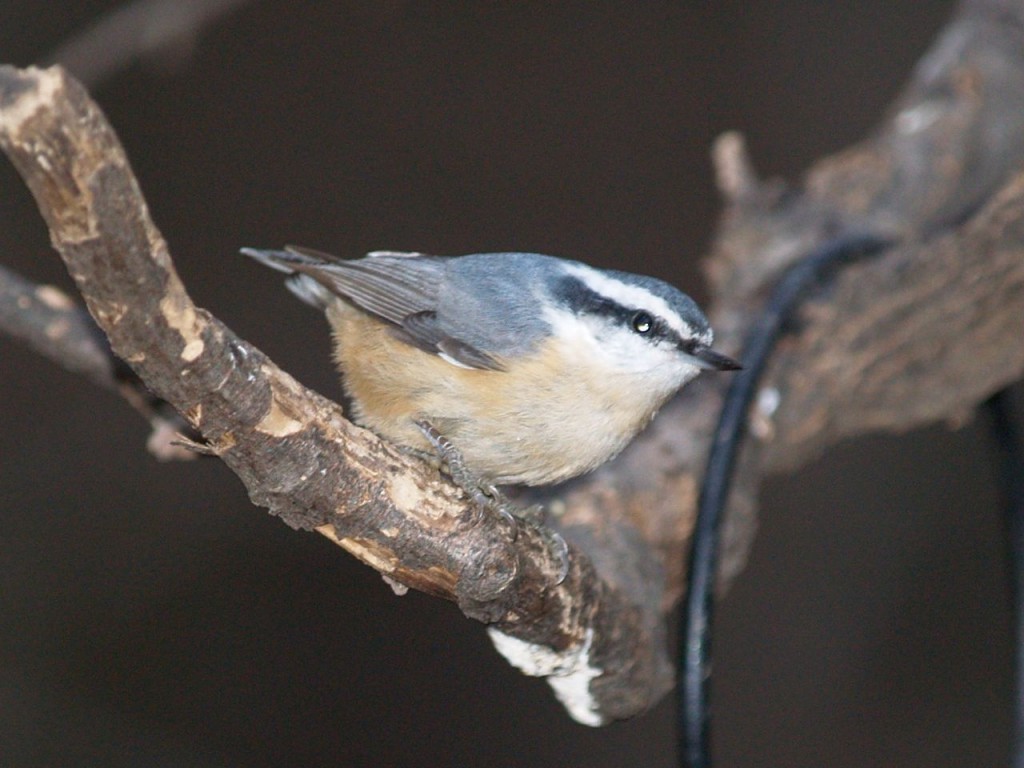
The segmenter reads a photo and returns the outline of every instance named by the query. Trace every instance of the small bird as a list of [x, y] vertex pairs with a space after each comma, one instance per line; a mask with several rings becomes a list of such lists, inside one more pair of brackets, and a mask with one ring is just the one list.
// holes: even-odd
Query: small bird
[[727, 371], [741, 368], [734, 360], [711, 349], [712, 333], [707, 319], [692, 299], [665, 282], [647, 276], [594, 268], [580, 262], [532, 253], [491, 253], [449, 257], [379, 250], [350, 261], [303, 248], [288, 247], [284, 250], [242, 249], [242, 253], [291, 276], [286, 284], [299, 298], [325, 311], [334, 335], [334, 356], [357, 423], [404, 447], [464, 462], [466, 473], [484, 485], [543, 485], [563, 481], [591, 470], [617, 455], [652, 418], [665, 401], [703, 369]]

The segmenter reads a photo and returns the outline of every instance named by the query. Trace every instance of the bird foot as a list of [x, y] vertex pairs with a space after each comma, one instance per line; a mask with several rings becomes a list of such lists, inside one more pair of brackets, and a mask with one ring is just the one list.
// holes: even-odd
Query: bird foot
[[428, 421], [417, 419], [416, 424], [433, 448], [445, 471], [456, 485], [461, 488], [480, 510], [489, 510], [500, 515], [509, 526], [514, 539], [517, 534], [520, 522], [525, 522], [537, 528], [546, 541], [552, 557], [558, 564], [558, 584], [562, 583], [567, 575], [569, 566], [568, 546], [564, 538], [557, 532], [543, 525], [545, 512], [542, 506], [521, 507], [515, 504], [493, 484], [483, 481], [468, 468], [460, 450]]

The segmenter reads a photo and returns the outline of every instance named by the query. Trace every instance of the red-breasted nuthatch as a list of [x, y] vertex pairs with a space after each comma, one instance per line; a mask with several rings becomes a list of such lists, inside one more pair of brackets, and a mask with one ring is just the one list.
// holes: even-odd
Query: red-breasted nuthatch
[[459, 452], [469, 472], [484, 483], [538, 485], [559, 482], [588, 471], [615, 456], [648, 423], [663, 403], [702, 369], [735, 370], [740, 365], [711, 348], [712, 332], [705, 316], [691, 298], [657, 278], [594, 268], [578, 262], [531, 253], [500, 253], [447, 257], [379, 250], [357, 260], [343, 260], [309, 250], [290, 247], [284, 251], [243, 249], [243, 253], [292, 276], [287, 285], [302, 300], [325, 310], [334, 333], [336, 359], [357, 423], [402, 446], [432, 453], [442, 438]]

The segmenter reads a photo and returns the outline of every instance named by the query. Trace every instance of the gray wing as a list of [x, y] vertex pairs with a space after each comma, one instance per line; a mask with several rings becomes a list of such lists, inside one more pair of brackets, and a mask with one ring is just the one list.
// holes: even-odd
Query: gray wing
[[273, 268], [296, 275], [293, 290], [303, 299], [323, 304], [322, 290], [341, 297], [364, 311], [393, 324], [396, 338], [425, 351], [437, 354], [453, 364], [468, 368], [500, 370], [502, 366], [492, 357], [445, 331], [437, 316], [438, 298], [448, 258], [415, 253], [378, 251], [356, 260], [345, 260], [310, 249], [288, 246], [285, 251], [242, 249], [244, 253]]
[[427, 351], [437, 354], [451, 363], [466, 368], [486, 370], [504, 370], [504, 366], [495, 358], [467, 342], [449, 333], [444, 330], [436, 312], [432, 311], [424, 311], [405, 317], [394, 333], [397, 338]]
[[400, 326], [405, 317], [425, 311], [436, 311], [440, 283], [443, 278], [444, 258], [418, 254], [402, 254], [391, 252], [377, 252], [357, 260], [343, 260], [315, 251], [289, 246], [286, 252], [299, 258], [288, 265], [297, 273], [307, 275], [331, 292], [348, 300], [363, 310]]

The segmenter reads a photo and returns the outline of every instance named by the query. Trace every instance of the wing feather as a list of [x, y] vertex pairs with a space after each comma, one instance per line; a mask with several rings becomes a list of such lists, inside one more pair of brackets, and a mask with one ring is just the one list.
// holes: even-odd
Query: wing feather
[[420, 312], [406, 317], [394, 332], [396, 337], [426, 351], [437, 354], [451, 363], [460, 367], [483, 370], [505, 370], [499, 360], [468, 343], [449, 334], [442, 327], [435, 312]]
[[[311, 249], [287, 246], [285, 251], [243, 249], [244, 253], [275, 269], [302, 276], [291, 278], [300, 282], [307, 279], [350, 302], [364, 311], [392, 324], [395, 337], [413, 346], [441, 357], [453, 365], [480, 370], [504, 370], [500, 361], [447, 331], [438, 317], [438, 298], [447, 258], [416, 253], [376, 251], [359, 260], [345, 260]], [[312, 296], [316, 292], [303, 289], [300, 296]]]
[[418, 254], [380, 253], [357, 260], [341, 260], [316, 252], [289, 247], [287, 251], [305, 257], [288, 265], [296, 272], [308, 275], [332, 292], [349, 300], [363, 310], [400, 325], [405, 317], [421, 312], [436, 310], [439, 286], [443, 276], [445, 258]]

